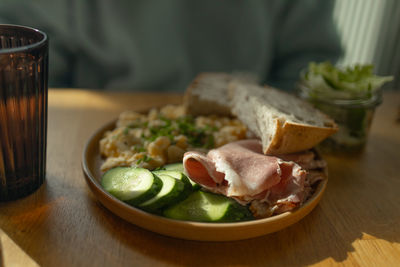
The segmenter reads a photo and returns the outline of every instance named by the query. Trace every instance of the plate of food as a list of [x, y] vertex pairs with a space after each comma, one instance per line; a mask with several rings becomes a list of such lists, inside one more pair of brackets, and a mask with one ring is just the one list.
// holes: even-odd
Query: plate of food
[[327, 164], [313, 147], [338, 130], [337, 126], [330, 118], [294, 96], [266, 86], [260, 86], [252, 82], [221, 73], [205, 73], [198, 76], [187, 89], [183, 105], [168, 105], [143, 111], [128, 111], [121, 113], [119, 117], [96, 131], [85, 145], [82, 164], [87, 184], [99, 201], [109, 210], [125, 220], [145, 229], [168, 236], [191, 240], [212, 241], [225, 241], [246, 239], [278, 231], [295, 223], [311, 212], [321, 199], [327, 185]]

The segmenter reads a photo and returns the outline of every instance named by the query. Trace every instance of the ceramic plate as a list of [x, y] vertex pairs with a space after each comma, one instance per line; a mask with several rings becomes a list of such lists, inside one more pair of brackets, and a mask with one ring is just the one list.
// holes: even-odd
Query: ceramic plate
[[288, 212], [268, 218], [244, 222], [224, 223], [204, 223], [174, 220], [151, 214], [131, 206], [117, 199], [108, 193], [101, 187], [100, 182], [102, 174], [100, 167], [102, 163], [102, 159], [99, 152], [99, 141], [107, 130], [112, 130], [115, 126], [115, 122], [111, 122], [100, 129], [88, 140], [84, 148], [82, 164], [83, 169], [88, 186], [100, 202], [108, 209], [112, 212], [125, 220], [145, 229], [164, 235], [179, 238], [191, 240], [210, 241], [225, 241], [246, 239], [259, 236], [278, 231], [291, 225], [297, 222], [310, 213], [320, 200], [325, 190], [327, 184], [327, 180], [320, 182], [311, 198], [301, 207], [292, 212]]

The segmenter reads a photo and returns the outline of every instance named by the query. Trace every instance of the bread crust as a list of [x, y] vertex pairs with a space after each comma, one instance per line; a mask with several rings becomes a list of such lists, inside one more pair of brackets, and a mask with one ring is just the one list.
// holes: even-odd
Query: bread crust
[[208, 98], [207, 95], [196, 94], [195, 92], [198, 88], [203, 80], [207, 79], [210, 75], [219, 77], [222, 79], [230, 80], [231, 76], [227, 74], [223, 73], [199, 73], [188, 87], [184, 95], [183, 103], [186, 113], [191, 114], [195, 116], [204, 115], [232, 116], [227, 90], [229, 82], [227, 82], [226, 88], [218, 88], [222, 91], [221, 94], [225, 94], [226, 101]]
[[[269, 96], [267, 91], [263, 91], [263, 86], [252, 90], [247, 90], [247, 85], [232, 83], [230, 87], [230, 94], [232, 97], [232, 107], [233, 113], [255, 133], [262, 141], [264, 153], [270, 155], [280, 155], [293, 153], [311, 149], [338, 130], [337, 126], [334, 121], [325, 114], [314, 108], [308, 103], [296, 97], [285, 92], [275, 91], [278, 90], [270, 87], [265, 87], [266, 90], [274, 90], [274, 96], [279, 95], [279, 100], [283, 103], [290, 100], [287, 98], [296, 98], [296, 101], [289, 102], [293, 105], [297, 105], [298, 108], [302, 107], [307, 110], [307, 114], [314, 114], [321, 120], [320, 125], [316, 125], [306, 122], [308, 118], [304, 118], [304, 121], [287, 119], [288, 115], [276, 109], [274, 105], [263, 100]], [[300, 114], [293, 113], [293, 117], [301, 117]]]
[[[279, 123], [279, 120], [277, 120], [277, 129], [269, 145], [265, 144], [264, 151], [265, 154], [274, 155], [288, 154], [310, 149], [314, 147], [322, 141], [337, 131], [337, 127], [320, 127], [289, 122]], [[264, 147], [264, 141], [263, 144]]]
[[[184, 106], [187, 113], [195, 116], [204, 115], [236, 116], [255, 134], [262, 140], [263, 148], [263, 153], [271, 155], [278, 155], [298, 152], [312, 148], [338, 130], [337, 126], [332, 119], [318, 110], [312, 107], [309, 103], [299, 99], [291, 94], [266, 86], [262, 87], [254, 84], [244, 83], [234, 79], [231, 75], [224, 73], [206, 73], [199, 73], [188, 87], [184, 96]], [[318, 123], [308, 122], [310, 117], [315, 117], [319, 119]], [[288, 115], [285, 108], [289, 109], [293, 109], [293, 116]], [[302, 111], [307, 117], [303, 120], [299, 119]], [[279, 99], [279, 104], [283, 104], [283, 107], [273, 102], [275, 98]], [[270, 98], [271, 96], [272, 100], [263, 101]]]

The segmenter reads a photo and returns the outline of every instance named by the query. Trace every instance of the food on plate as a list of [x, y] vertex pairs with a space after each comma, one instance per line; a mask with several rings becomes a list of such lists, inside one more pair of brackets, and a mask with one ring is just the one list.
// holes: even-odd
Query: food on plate
[[233, 199], [223, 196], [201, 191], [199, 186], [195, 186], [182, 172], [169, 170], [156, 170], [152, 172], [144, 168], [132, 167], [116, 167], [106, 172], [103, 176], [101, 181], [103, 188], [118, 199], [145, 211], [175, 219], [205, 222], [233, 222], [254, 219], [248, 207], [241, 205]]
[[205, 222], [231, 222], [251, 220], [254, 219], [252, 214], [246, 207], [241, 205], [232, 199], [220, 195], [198, 190], [190, 195], [189, 197], [182, 201], [165, 209], [163, 213], [164, 216], [172, 219], [192, 221]]
[[189, 189], [193, 189], [195, 190], [200, 188], [199, 185], [185, 175], [184, 172], [183, 164], [181, 163], [176, 163], [174, 164], [170, 164], [166, 165], [161, 168], [154, 171], [152, 172], [156, 175], [159, 176], [167, 175], [165, 176], [170, 176], [174, 178], [182, 181], [186, 184]]
[[176, 163], [174, 163], [168, 164], [164, 166], [163, 165], [163, 169], [170, 171], [175, 171], [182, 172], [184, 171], [183, 164], [180, 162]]
[[193, 81], [188, 87], [184, 96], [184, 106], [188, 114], [191, 114], [195, 116], [202, 115], [210, 115], [231, 116], [230, 100], [228, 94], [228, 90], [229, 84], [233, 81], [241, 81], [248, 84], [256, 83], [257, 77], [250, 73], [237, 73], [233, 74], [213, 72], [201, 73], [195, 77]]
[[119, 166], [133, 166], [154, 169], [164, 165], [178, 162], [182, 162], [183, 155], [186, 151], [193, 150], [206, 150], [220, 146], [230, 142], [246, 138], [247, 127], [237, 119], [213, 115], [194, 117], [186, 114], [182, 106], [168, 105], [159, 109], [153, 109], [146, 114], [130, 111], [123, 112], [119, 117], [114, 130], [107, 132], [100, 142], [100, 154], [106, 158], [100, 169], [103, 171]]
[[252, 85], [239, 83], [235, 83], [230, 86], [232, 113], [238, 117], [246, 126], [262, 140], [263, 150], [264, 154], [276, 155], [292, 153], [310, 149], [337, 131], [338, 128], [333, 120], [323, 113], [317, 110], [308, 103], [292, 95], [267, 86], [263, 87], [256, 85]]
[[[181, 180], [180, 180], [168, 175], [154, 175], [160, 178], [162, 182], [162, 186], [159, 192], [149, 200], [143, 202], [138, 205], [141, 209], [150, 211], [155, 212], [167, 205], [170, 205], [178, 201], [185, 196], [188, 191], [186, 184]], [[187, 185], [191, 188], [190, 184]]]
[[337, 131], [337, 125], [328, 117], [305, 102], [289, 94], [267, 86], [262, 87], [249, 80], [222, 73], [207, 73], [199, 75], [189, 87], [185, 97], [183, 106], [173, 106], [169, 105], [159, 109], [152, 109], [149, 113], [125, 112], [120, 115], [115, 129], [106, 133], [100, 143], [100, 151], [105, 160], [101, 168], [105, 173], [102, 179], [103, 188], [117, 198], [143, 210], [173, 219], [206, 222], [233, 222], [267, 217], [293, 210], [306, 202], [312, 195], [321, 180], [327, 179], [326, 163], [313, 148], [320, 142]]
[[105, 190], [118, 199], [143, 210], [155, 213], [161, 212], [164, 208], [184, 199], [192, 192], [194, 188], [188, 178], [182, 173], [175, 171], [165, 171], [161, 170], [152, 172], [145, 168], [131, 167], [118, 167], [108, 170], [102, 177], [101, 184]]
[[183, 164], [186, 172], [191, 179], [209, 191], [233, 198], [243, 205], [249, 205], [255, 217], [267, 217], [290, 210], [301, 205], [310, 195], [316, 182], [326, 178], [324, 170], [326, 166], [326, 162], [317, 157], [316, 153], [310, 150], [297, 153], [278, 156], [268, 156], [263, 153], [261, 141], [255, 139], [249, 139], [230, 143], [216, 149], [211, 150], [206, 154], [194, 151], [185, 153]]
[[101, 184], [104, 189], [119, 199], [133, 205], [139, 204], [156, 196], [163, 186], [162, 180], [146, 169], [140, 168], [133, 168], [117, 167], [107, 171], [102, 177]]

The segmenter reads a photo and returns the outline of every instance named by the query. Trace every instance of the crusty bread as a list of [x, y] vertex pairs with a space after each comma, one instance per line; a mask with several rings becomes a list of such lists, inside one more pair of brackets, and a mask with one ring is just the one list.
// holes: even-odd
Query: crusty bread
[[334, 121], [324, 114], [313, 107], [308, 103], [290, 94], [267, 86], [263, 87], [252, 84], [245, 84], [237, 82], [231, 82], [229, 90], [229, 94], [231, 101], [232, 113], [238, 117], [252, 131], [262, 140], [264, 154], [277, 155], [297, 152], [309, 149], [315, 146], [323, 140], [337, 131], [337, 126]]
[[233, 73], [231, 74], [219, 72], [204, 72], [197, 75], [193, 81], [188, 87], [185, 93], [184, 100], [184, 106], [188, 114], [196, 115], [209, 115], [232, 116], [231, 112], [230, 101], [228, 95], [228, 84], [234, 80], [236, 80], [247, 83], [254, 83], [257, 81], [256, 76], [250, 73], [240, 72]]

